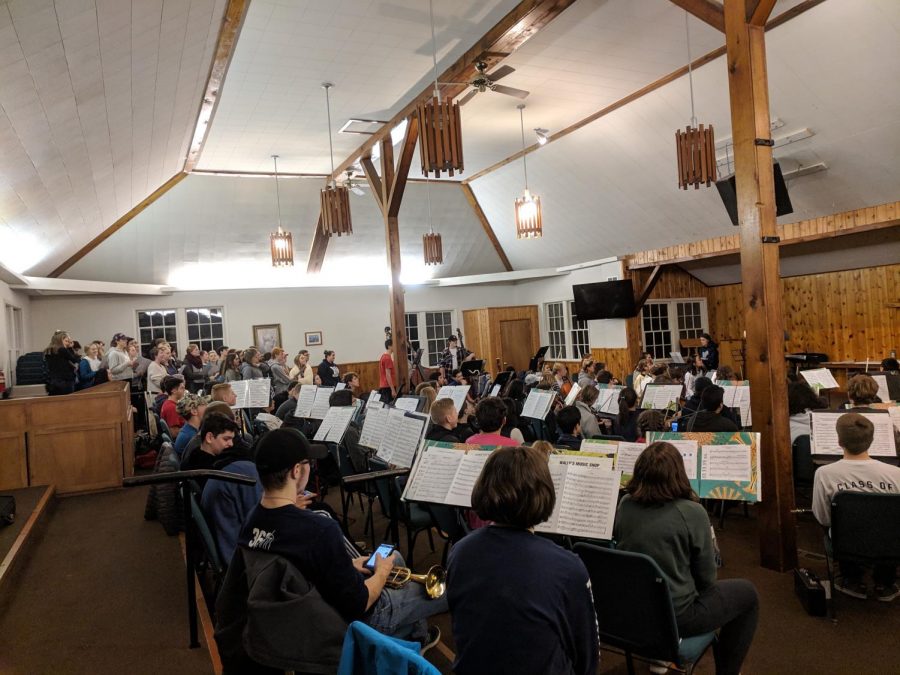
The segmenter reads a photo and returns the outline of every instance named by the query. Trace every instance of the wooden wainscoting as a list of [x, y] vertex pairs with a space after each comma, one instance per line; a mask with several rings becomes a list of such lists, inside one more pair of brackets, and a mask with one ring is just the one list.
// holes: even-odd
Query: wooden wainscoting
[[360, 393], [367, 392], [379, 388], [379, 361], [366, 361], [366, 362], [338, 363], [342, 377], [349, 372], [356, 372], [360, 379]]

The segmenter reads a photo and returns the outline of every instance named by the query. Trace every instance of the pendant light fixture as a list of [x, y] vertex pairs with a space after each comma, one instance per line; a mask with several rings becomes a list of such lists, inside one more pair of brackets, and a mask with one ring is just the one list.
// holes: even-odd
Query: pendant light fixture
[[527, 167], [527, 157], [525, 151], [524, 118], [524, 112], [525, 104], [519, 104], [517, 107], [520, 113], [520, 119], [522, 146], [523, 156], [522, 154], [525, 185], [523, 195], [515, 200], [515, 211], [516, 235], [518, 239], [542, 238], [542, 211], [540, 197], [531, 193], [528, 188]]
[[328, 124], [328, 133], [331, 164], [331, 184], [322, 189], [320, 195], [322, 232], [326, 236], [352, 234], [352, 226], [350, 210], [349, 191], [346, 186], [338, 186], [334, 177], [334, 162], [330, 108], [330, 98], [329, 91], [334, 85], [328, 81], [321, 85], [325, 89]]
[[433, 58], [434, 90], [432, 98], [417, 104], [417, 113], [419, 124], [420, 157], [423, 175], [427, 177], [432, 171], [435, 178], [439, 178], [443, 170], [452, 178], [455, 171], [462, 172], [464, 167], [459, 105], [448, 99], [442, 101], [438, 82], [435, 33], [433, 11], [433, 0], [429, 0]]
[[443, 263], [442, 240], [440, 234], [434, 232], [433, 228], [432, 213], [430, 197], [430, 182], [426, 175], [426, 193], [428, 209], [429, 225], [429, 232], [423, 235], [423, 247], [424, 261], [426, 265], [437, 265]]
[[686, 10], [685, 16], [690, 94], [691, 102], [691, 121], [684, 131], [676, 129], [676, 146], [678, 170], [678, 182], [679, 188], [687, 190], [690, 184], [697, 190], [703, 182], [708, 187], [716, 181], [716, 166], [714, 133], [712, 125], [697, 125], [697, 119], [695, 115], [689, 28], [689, 17]]
[[292, 234], [283, 230], [281, 222], [280, 199], [277, 164], [278, 155], [272, 155], [275, 172], [276, 201], [277, 209], [277, 220], [278, 224], [277, 231], [270, 234], [271, 257], [273, 267], [286, 267], [294, 265], [292, 239]]

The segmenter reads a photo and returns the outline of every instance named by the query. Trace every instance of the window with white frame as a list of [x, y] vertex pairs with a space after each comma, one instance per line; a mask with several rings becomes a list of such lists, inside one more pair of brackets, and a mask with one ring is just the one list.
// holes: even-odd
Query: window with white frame
[[575, 301], [569, 301], [570, 332], [572, 352], [573, 358], [581, 358], [590, 355], [589, 334], [588, 325], [587, 321], [578, 319], [575, 308]]
[[552, 359], [567, 359], [567, 351], [566, 308], [567, 304], [561, 301], [559, 302], [545, 303], [545, 315], [548, 334], [548, 343], [549, 348], [547, 356]]
[[225, 345], [224, 334], [223, 311], [221, 307], [208, 307], [204, 308], [186, 308], [186, 324], [189, 343], [197, 344], [203, 352], [217, 350]]
[[695, 339], [708, 330], [707, 304], [705, 299], [691, 298], [686, 299], [655, 301], [649, 301], [642, 307], [641, 318], [644, 350], [650, 353], [654, 359], [668, 360], [672, 351], [681, 351], [680, 341], [684, 339]]
[[138, 337], [141, 353], [149, 359], [149, 353], [155, 339], [163, 338], [171, 345], [173, 355], [179, 354], [177, 343], [176, 310], [172, 309], [164, 310], [137, 310]]
[[427, 346], [426, 348], [429, 365], [433, 367], [439, 366], [441, 354], [446, 347], [448, 338], [453, 334], [452, 321], [452, 312], [448, 311], [437, 311], [435, 312], [425, 312], [425, 321]]
[[407, 338], [409, 345], [409, 347], [413, 352], [421, 347], [419, 340], [419, 315], [416, 313], [405, 313], [405, 326]]

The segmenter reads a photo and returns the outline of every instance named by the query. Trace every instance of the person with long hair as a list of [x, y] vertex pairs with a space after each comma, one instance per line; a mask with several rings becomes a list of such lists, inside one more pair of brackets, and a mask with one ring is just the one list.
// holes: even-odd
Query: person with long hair
[[717, 580], [714, 546], [708, 514], [691, 488], [680, 452], [668, 442], [654, 442], [642, 452], [635, 463], [633, 476], [625, 488], [626, 495], [619, 504], [614, 530], [617, 549], [646, 554], [658, 564], [668, 585], [680, 636], [691, 637], [718, 630], [718, 638], [713, 645], [717, 675], [738, 675], [751, 645], [758, 621], [758, 599], [756, 589], [750, 581], [742, 579]]
[[638, 396], [635, 389], [626, 387], [619, 394], [618, 401], [619, 411], [614, 422], [614, 434], [621, 436], [628, 442], [634, 442], [638, 439], [637, 419], [640, 411], [637, 410]]
[[596, 673], [599, 659], [599, 641], [588, 573], [581, 559], [544, 537], [535, 536], [534, 527], [551, 516], [557, 498], [549, 469], [547, 452], [537, 448], [517, 446], [496, 449], [487, 460], [472, 492], [472, 506], [479, 518], [492, 523], [467, 535], [451, 549], [448, 566], [447, 594], [457, 657], [451, 669], [459, 675], [474, 673], [515, 673], [519, 675], [561, 673], [584, 675]]
[[592, 385], [587, 385], [582, 388], [576, 398], [574, 405], [579, 412], [581, 417], [581, 432], [583, 437], [588, 439], [603, 433], [600, 428], [599, 424], [592, 407], [596, 402], [599, 397], [599, 391], [597, 387]]
[[788, 404], [790, 436], [792, 444], [798, 437], [811, 434], [811, 428], [809, 412], [813, 410], [820, 410], [829, 408], [827, 402], [817, 395], [806, 382], [797, 381], [788, 383]]
[[96, 375], [100, 368], [101, 362], [99, 355], [99, 345], [93, 342], [84, 347], [84, 355], [81, 359], [78, 365], [78, 373], [76, 389], [81, 390], [93, 386]]
[[49, 345], [44, 351], [44, 359], [48, 373], [46, 388], [49, 396], [70, 394], [75, 391], [76, 379], [76, 370], [80, 360], [73, 348], [73, 340], [66, 331], [57, 331], [52, 335]]
[[237, 381], [242, 379], [241, 370], [240, 355], [235, 351], [229, 351], [221, 361], [221, 370], [223, 382]]
[[262, 369], [260, 367], [262, 356], [256, 348], [249, 348], [242, 354], [240, 369], [241, 379], [245, 380], [258, 379], [262, 379], [264, 376]]
[[653, 362], [646, 359], [640, 359], [637, 363], [633, 374], [632, 387], [639, 396], [642, 394], [646, 385], [652, 382], [653, 378], [649, 372]]
[[291, 379], [300, 382], [301, 385], [305, 384], [310, 385], [314, 384], [314, 379], [315, 375], [314, 370], [309, 364], [309, 359], [310, 355], [308, 350], [303, 349], [298, 352], [294, 359], [294, 367], [290, 370], [289, 375]]
[[200, 347], [196, 344], [192, 343], [187, 346], [184, 359], [184, 365], [182, 372], [188, 392], [196, 394], [204, 388], [206, 381], [206, 372], [200, 354]]

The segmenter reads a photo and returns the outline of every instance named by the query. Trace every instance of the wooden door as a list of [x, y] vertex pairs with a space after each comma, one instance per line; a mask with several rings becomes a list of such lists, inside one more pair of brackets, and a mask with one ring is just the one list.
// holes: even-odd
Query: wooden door
[[517, 319], [513, 320], [500, 320], [500, 347], [501, 369], [509, 365], [514, 366], [518, 372], [527, 368], [530, 360], [538, 347], [532, 343], [532, 319]]

